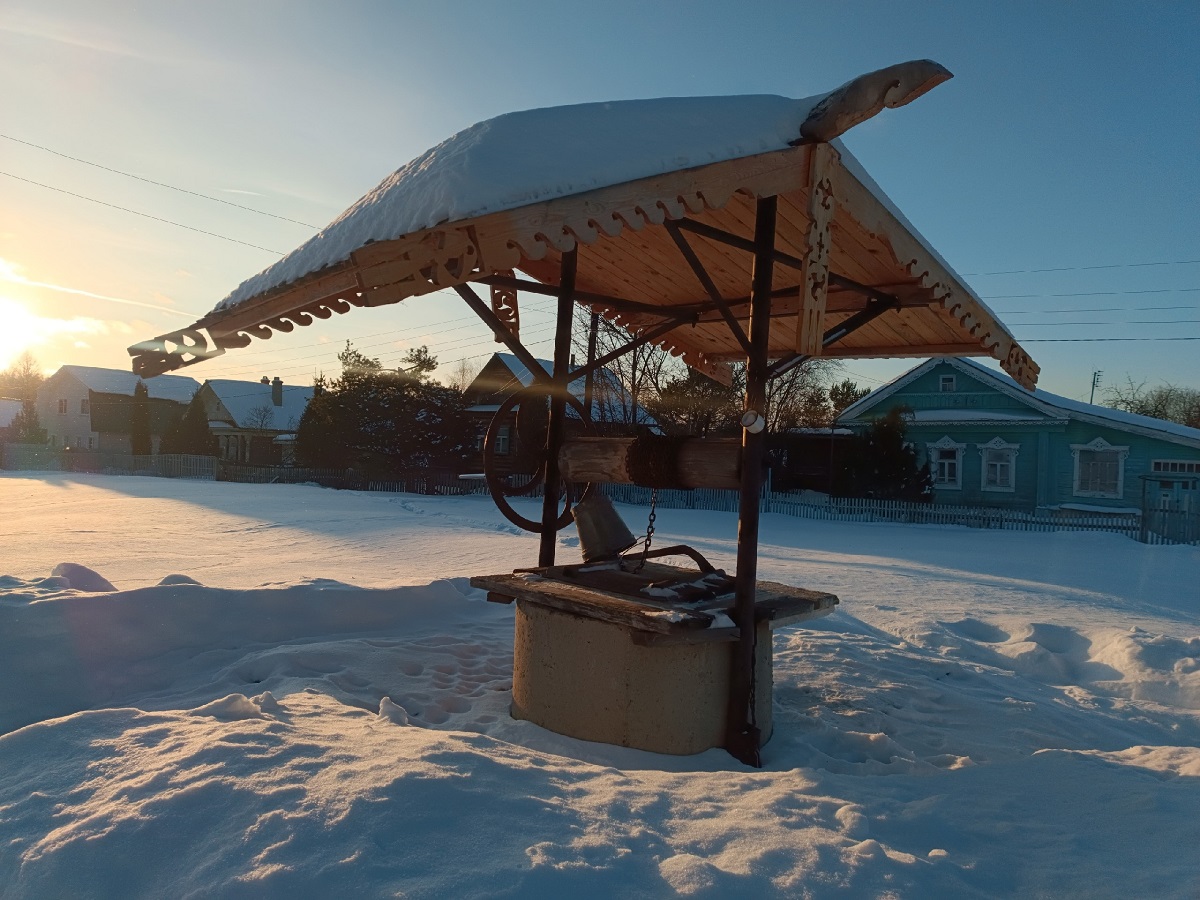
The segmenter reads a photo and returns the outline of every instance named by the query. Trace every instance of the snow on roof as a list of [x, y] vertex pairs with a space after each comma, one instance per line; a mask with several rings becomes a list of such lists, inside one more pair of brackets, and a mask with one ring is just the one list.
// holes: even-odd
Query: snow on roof
[[[597, 421], [619, 422], [626, 418], [626, 411], [634, 405], [633, 400], [614, 373], [606, 368], [596, 371], [593, 395], [593, 418]], [[523, 387], [528, 387], [534, 380], [533, 374], [515, 355], [507, 353], [496, 353]], [[582, 402], [584, 398], [586, 381], [583, 375], [570, 382], [568, 389], [572, 395]], [[657, 421], [638, 404], [636, 416], [636, 423], [649, 426], [657, 426]], [[538, 359], [541, 365], [548, 373], [554, 369], [551, 361]], [[569, 405], [567, 411], [568, 418], [579, 418], [578, 413]]]
[[467, 127], [397, 170], [311, 239], [262, 272], [245, 281], [216, 307], [217, 311], [345, 259], [368, 242], [394, 239], [423, 229], [670, 172], [785, 149], [800, 138], [800, 126], [827, 93], [799, 100], [772, 95], [665, 98], [590, 103], [513, 112]]
[[1148, 430], [1183, 439], [1200, 447], [1200, 430], [1165, 420], [1074, 400], [1039, 389], [1029, 391], [1004, 379], [987, 367], [973, 360], [964, 358], [952, 360], [957, 364], [967, 366], [976, 374], [990, 379], [1008, 393], [1021, 397], [1032, 397], [1045, 405], [1062, 411], [1070, 417], [1095, 422], [1101, 422], [1123, 430], [1138, 429]]
[[283, 430], [296, 427], [307, 405], [314, 393], [313, 387], [282, 385], [282, 406], [275, 406], [272, 399], [272, 385], [267, 383], [217, 379], [210, 379], [205, 383], [233, 417], [238, 428], [259, 427], [258, 411], [268, 407], [272, 413], [270, 428]]
[[9, 427], [16, 416], [21, 410], [22, 406], [22, 401], [16, 399], [0, 398], [0, 428]]
[[995, 411], [972, 409], [959, 409], [923, 409], [914, 411], [910, 417], [915, 422], [978, 422], [982, 421], [993, 422], [1043, 422], [1047, 420], [1043, 417], [1024, 414], [1007, 413]]
[[[1200, 448], [1200, 430], [1169, 421], [1078, 401], [1040, 389], [1030, 391], [1005, 378], [981, 363], [969, 358], [943, 357], [928, 360], [902, 374], [849, 406], [839, 417], [839, 421], [853, 420], [883, 399], [937, 365], [948, 364], [992, 386], [1001, 392], [1018, 399], [1047, 416], [1057, 419], [1075, 419], [1127, 431], [1132, 431]], [[995, 412], [939, 409], [919, 411], [913, 415], [920, 421], [924, 416], [935, 417], [937, 421], [965, 421], [971, 411], [990, 421], [1001, 421], [1015, 415]], [[1030, 417], [1017, 415], [1012, 421], [1029, 421]]]
[[63, 365], [58, 373], [68, 373], [79, 381], [89, 390], [96, 392], [132, 396], [139, 380], [144, 381], [150, 398], [171, 400], [187, 404], [200, 386], [199, 382], [187, 376], [163, 375], [142, 379], [131, 371], [74, 365]]

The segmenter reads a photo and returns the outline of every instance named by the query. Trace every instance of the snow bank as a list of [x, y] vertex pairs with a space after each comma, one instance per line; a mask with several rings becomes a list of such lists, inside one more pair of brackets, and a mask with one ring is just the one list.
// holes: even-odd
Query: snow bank
[[[569, 896], [823, 897], [1194, 896], [1200, 881], [1200, 717], [1196, 695], [1200, 653], [1200, 553], [1195, 548], [1146, 547], [1113, 535], [1035, 534], [763, 518], [762, 577], [839, 593], [843, 607], [811, 628], [776, 633], [776, 733], [757, 772], [718, 751], [676, 758], [573, 740], [510, 718], [512, 607], [490, 604], [459, 579], [469, 572], [503, 571], [536, 555], [536, 537], [511, 535], [486, 498], [393, 498], [290, 486], [179, 483], [146, 478], [0, 476], [9, 528], [0, 556], [0, 754], [0, 897]], [[735, 526], [729, 514], [659, 510], [659, 532], [693, 544], [720, 565], [731, 564]], [[48, 575], [64, 557], [122, 589], [81, 591], [70, 575]], [[253, 572], [253, 588], [212, 581]], [[103, 507], [111, 532], [86, 516]], [[235, 568], [207, 568], [211, 553]]]

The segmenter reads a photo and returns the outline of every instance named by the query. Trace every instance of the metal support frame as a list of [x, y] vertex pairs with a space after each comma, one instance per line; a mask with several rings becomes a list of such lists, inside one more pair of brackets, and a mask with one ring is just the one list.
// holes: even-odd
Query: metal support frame
[[[882, 293], [883, 300], [871, 299], [863, 310], [823, 333], [822, 347], [830, 346], [849, 334], [891, 309], [900, 308], [900, 303], [898, 299]], [[768, 380], [780, 377], [809, 359], [810, 355], [799, 353], [794, 353], [777, 361], [768, 368]]]
[[675, 222], [666, 220], [664, 226], [702, 286], [728, 326], [731, 333], [747, 354], [752, 353], [750, 342], [741, 325], [733, 315], [729, 306], [712, 280], [695, 251], [687, 241]]
[[[761, 735], [755, 720], [755, 647], [756, 635], [755, 608], [761, 489], [766, 437], [765, 429], [756, 433], [744, 427], [743, 431], [734, 615], [739, 634], [733, 653], [726, 729], [726, 749], [739, 760], [754, 767], [761, 767]], [[745, 406], [748, 411], [764, 414], [766, 399], [770, 305], [778, 198], [772, 195], [757, 200], [751, 292], [749, 341], [751, 349], [747, 357]]]
[[552, 376], [546, 372], [539, 362], [524, 346], [519, 339], [506, 326], [492, 310], [467, 283], [453, 286], [455, 290], [484, 322], [491, 327], [497, 338], [504, 343], [532, 374], [535, 382], [549, 383], [553, 381]]
[[565, 397], [571, 376], [570, 363], [571, 329], [574, 309], [578, 251], [577, 247], [562, 253], [554, 345], [552, 378], [556, 388], [551, 395], [545, 447], [545, 478], [539, 556], [539, 566], [554, 566], [557, 539], [558, 503], [561, 480], [558, 458], [562, 443], [566, 401]]

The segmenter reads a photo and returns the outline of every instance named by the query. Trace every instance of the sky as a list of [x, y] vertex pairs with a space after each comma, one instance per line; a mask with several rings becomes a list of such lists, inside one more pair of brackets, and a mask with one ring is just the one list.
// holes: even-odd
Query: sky
[[[128, 345], [191, 324], [242, 282], [303, 242], [395, 169], [470, 124], [515, 110], [603, 100], [764, 93], [800, 98], [827, 91], [864, 72], [909, 59], [934, 58], [956, 78], [902, 109], [888, 111], [847, 133], [845, 143], [920, 232], [991, 306], [1042, 367], [1041, 388], [1086, 401], [1097, 371], [1101, 389], [1128, 381], [1200, 387], [1200, 65], [1200, 6], [1189, 3], [754, 3], [350, 2], [161, 2], [153, 4], [3, 0], [0, 20], [0, 368], [27, 349], [49, 373], [67, 363], [128, 368]], [[279, 377], [295, 385], [337, 369], [336, 352], [348, 341], [391, 366], [412, 346], [427, 344], [447, 370], [462, 358], [479, 365], [498, 346], [456, 295], [440, 293], [325, 321], [181, 371], [197, 379]], [[551, 306], [544, 298], [521, 297], [523, 336], [536, 354], [550, 355]], [[854, 361], [846, 363], [846, 375], [871, 388], [909, 369], [914, 360]]]

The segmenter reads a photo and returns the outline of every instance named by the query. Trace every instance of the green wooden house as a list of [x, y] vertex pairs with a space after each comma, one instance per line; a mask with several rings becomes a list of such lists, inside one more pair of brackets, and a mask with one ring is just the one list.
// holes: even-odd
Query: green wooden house
[[932, 358], [845, 409], [837, 424], [857, 430], [897, 406], [909, 409], [907, 437], [932, 470], [936, 503], [1072, 513], [1125, 512], [1160, 509], [1200, 512], [1200, 429], [1072, 400], [1040, 390], [1029, 391], [970, 358]]

